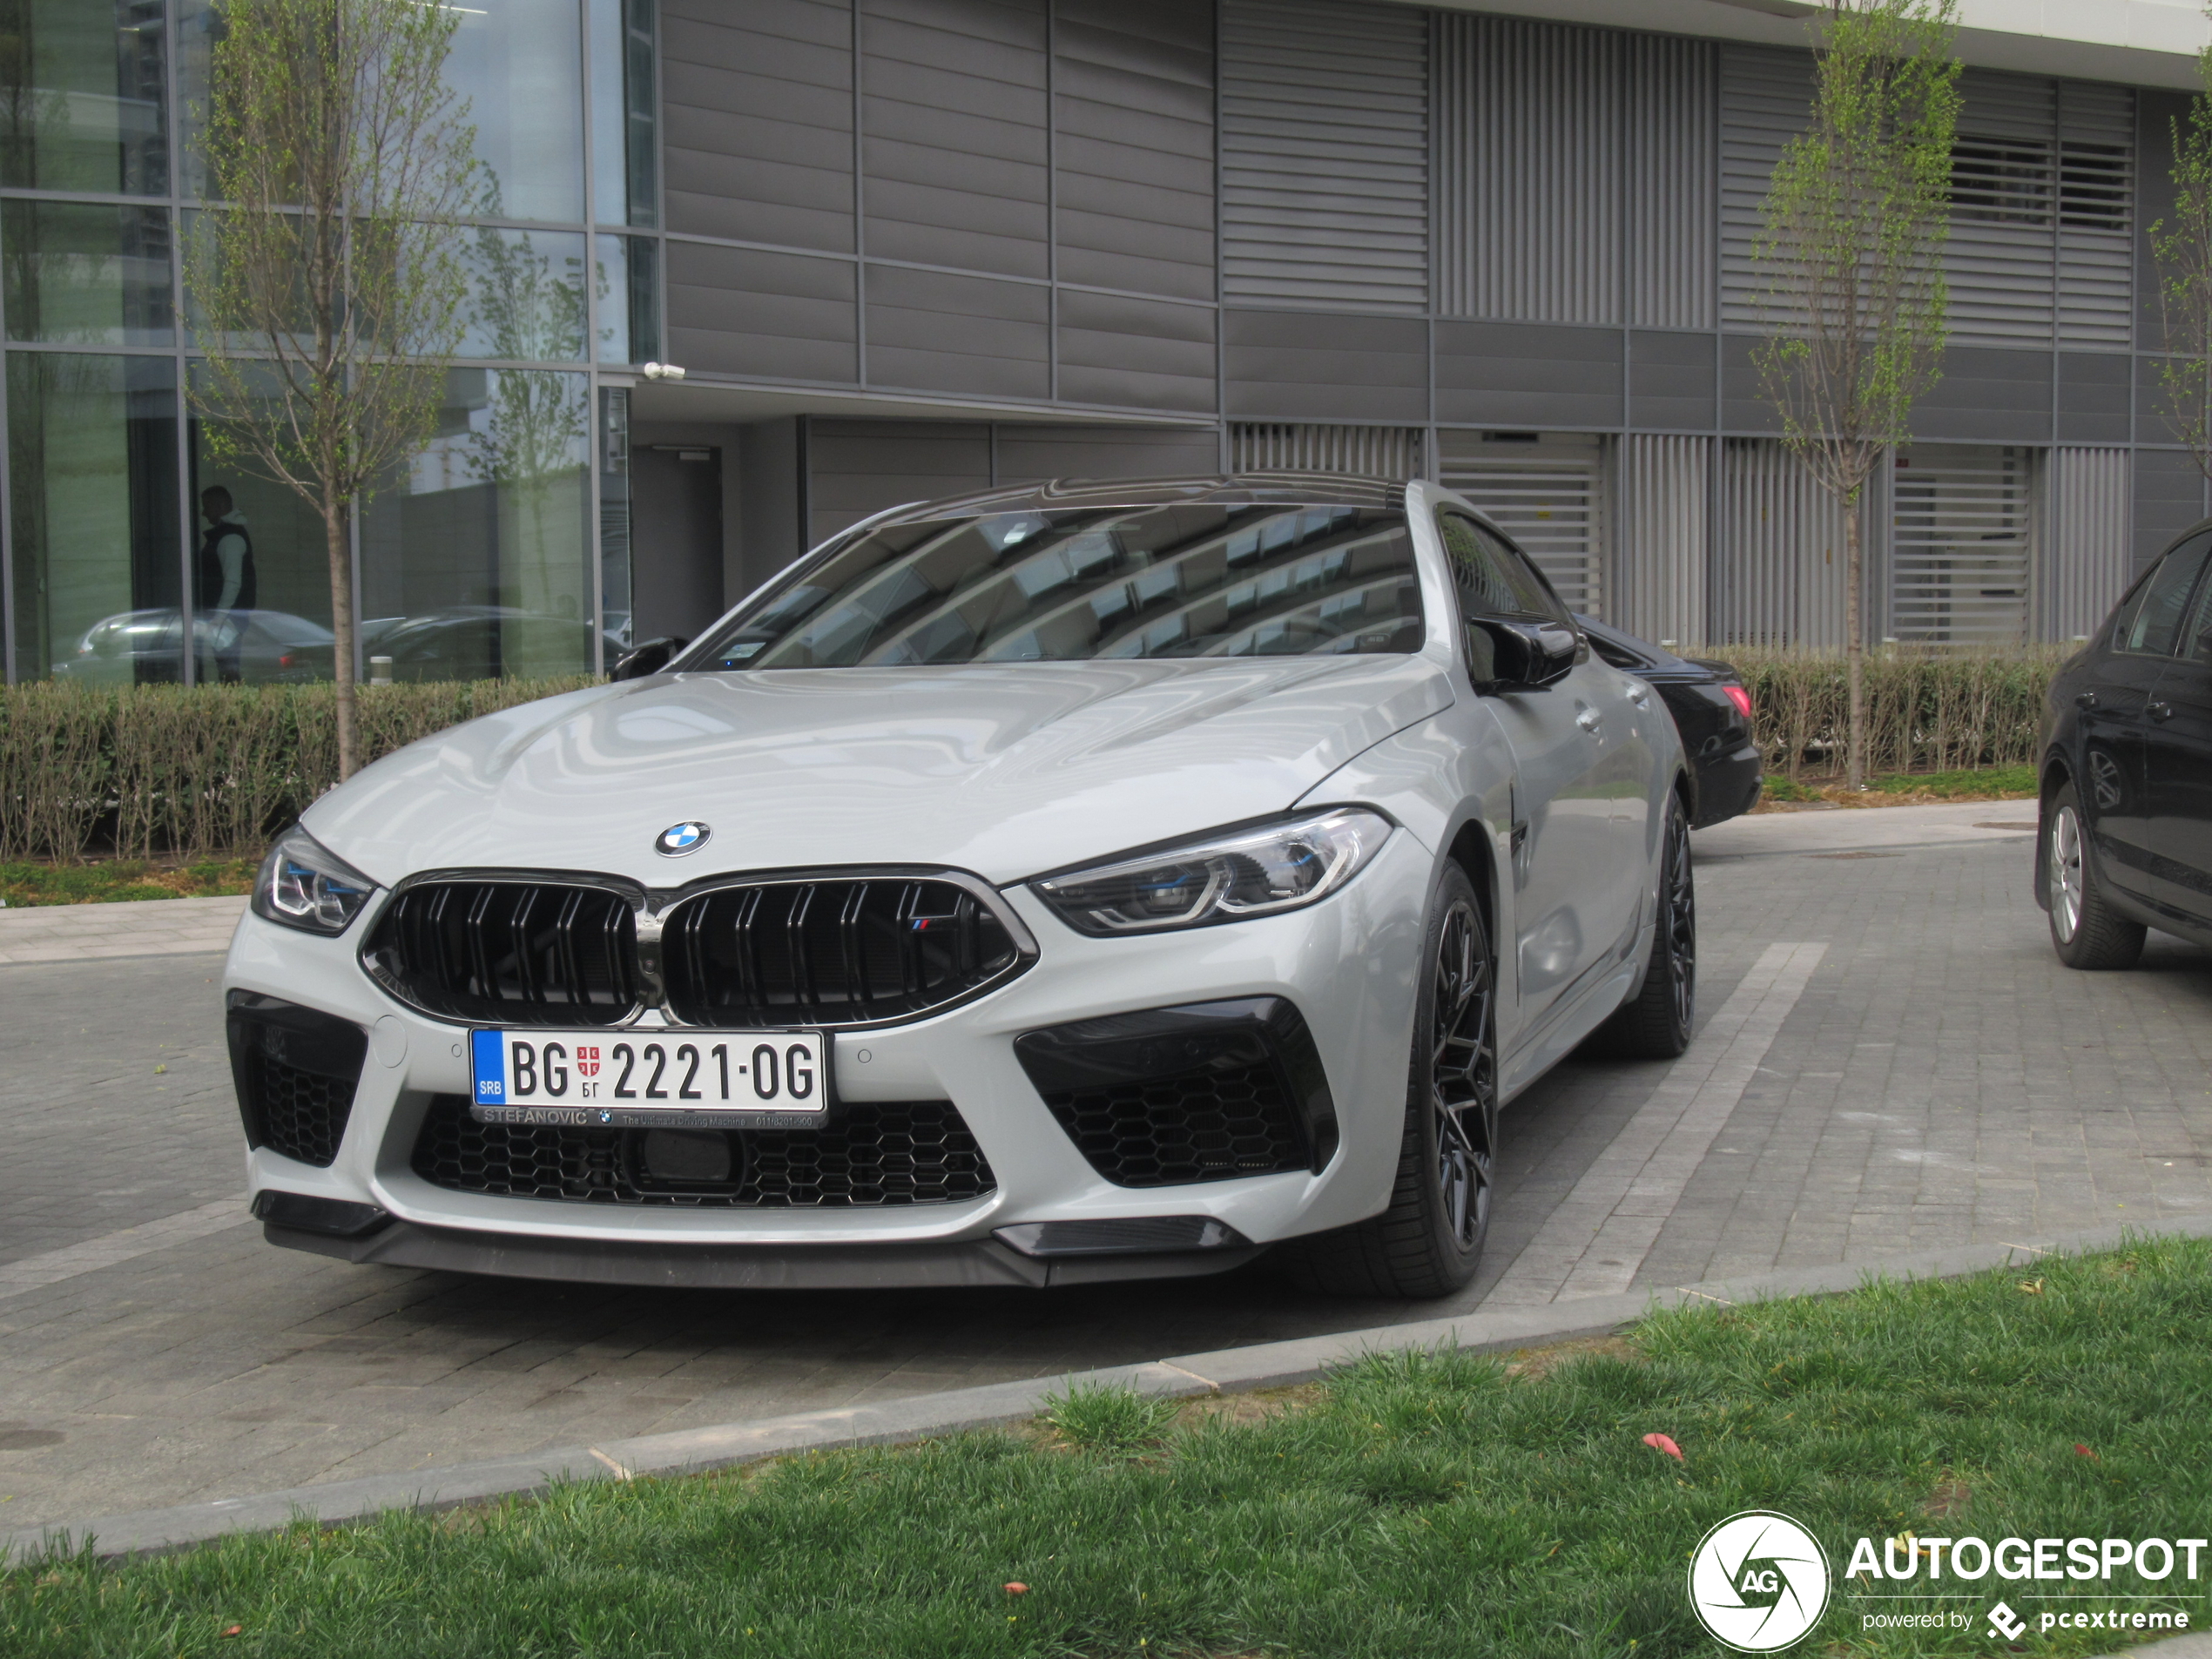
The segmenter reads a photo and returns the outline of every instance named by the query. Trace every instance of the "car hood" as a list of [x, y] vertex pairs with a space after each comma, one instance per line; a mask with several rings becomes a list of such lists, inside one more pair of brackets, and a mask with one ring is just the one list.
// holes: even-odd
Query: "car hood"
[[[1451, 704], [1445, 672], [1421, 657], [1366, 656], [1188, 663], [1096, 663], [666, 675], [567, 694], [477, 719], [388, 756], [317, 802], [303, 819], [310, 833], [382, 885], [425, 869], [483, 867], [596, 871], [666, 887], [721, 872], [860, 864], [918, 864], [965, 868], [998, 883], [1285, 809], [1361, 750]], [[683, 820], [705, 821], [712, 836], [696, 853], [672, 860], [653, 851], [659, 832]]]

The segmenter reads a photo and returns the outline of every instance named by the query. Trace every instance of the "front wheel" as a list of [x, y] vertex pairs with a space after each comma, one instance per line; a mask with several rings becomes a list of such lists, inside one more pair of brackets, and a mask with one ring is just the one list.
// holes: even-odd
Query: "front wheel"
[[2050, 932], [2056, 953], [2065, 966], [2083, 970], [2123, 969], [2135, 966], [2146, 944], [2147, 927], [2120, 914], [2110, 904], [2090, 860], [2077, 792], [2070, 781], [2054, 792], [2045, 809], [2042, 826]]
[[1632, 997], [1586, 1041], [1585, 1053], [1634, 1059], [1672, 1059], [1683, 1054], [1689, 1044], [1694, 1027], [1697, 936], [1694, 878], [1688, 821], [1679, 798], [1669, 795], [1666, 818], [1654, 941], [1645, 975]]
[[1495, 964], [1478, 896], [1465, 872], [1448, 865], [1436, 887], [1425, 938], [1399, 1158], [1388, 1209], [1367, 1222], [1286, 1243], [1278, 1257], [1301, 1285], [1329, 1294], [1435, 1298], [1460, 1290], [1474, 1277], [1486, 1238], [1495, 1190], [1498, 1134]]

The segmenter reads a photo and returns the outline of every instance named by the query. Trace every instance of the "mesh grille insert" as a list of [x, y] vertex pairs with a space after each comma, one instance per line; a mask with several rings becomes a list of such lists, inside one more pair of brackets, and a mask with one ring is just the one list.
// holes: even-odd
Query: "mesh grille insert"
[[[684, 1131], [683, 1138], [698, 1145], [720, 1134], [727, 1157], [662, 1158], [651, 1138], [664, 1131], [476, 1123], [460, 1096], [433, 1098], [415, 1143], [411, 1166], [419, 1177], [441, 1188], [493, 1195], [622, 1205], [708, 1208], [875, 1207], [963, 1202], [995, 1190], [995, 1177], [963, 1119], [949, 1101], [844, 1103], [833, 1108], [832, 1121], [813, 1130]], [[673, 1180], [656, 1176], [655, 1163], [679, 1169]]]
[[381, 918], [362, 959], [370, 974], [396, 996], [435, 1016], [485, 1023], [601, 1026], [619, 1022], [637, 1005], [634, 914], [624, 895], [597, 887], [549, 883], [455, 881], [425, 883], [398, 894]]
[[325, 1076], [287, 1064], [264, 1053], [254, 1053], [248, 1061], [264, 1145], [282, 1155], [311, 1166], [327, 1167], [334, 1161], [346, 1129], [355, 1090], [354, 1080]]
[[1273, 1065], [1263, 1063], [1047, 1093], [1042, 1096], [1057, 1121], [1100, 1176], [1120, 1186], [1146, 1187], [1192, 1184], [1310, 1168], [1309, 1155], [1294, 1106]]
[[958, 999], [1015, 968], [1021, 954], [1000, 919], [973, 894], [954, 882], [908, 877], [872, 877], [754, 885], [708, 892], [673, 909], [664, 931], [663, 970], [670, 1008], [682, 1021], [702, 1025], [846, 1024], [909, 1017]]

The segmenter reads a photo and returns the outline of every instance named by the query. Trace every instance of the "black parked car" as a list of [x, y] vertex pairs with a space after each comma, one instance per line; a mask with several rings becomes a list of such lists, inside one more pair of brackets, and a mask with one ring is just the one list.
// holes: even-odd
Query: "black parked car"
[[2035, 888], [2060, 960], [2077, 968], [2125, 968], [2138, 961], [2149, 926], [2212, 947], [2212, 520], [2182, 536], [2130, 590], [2100, 634], [2060, 668], [2052, 682], [2041, 737], [2042, 786]]
[[1683, 658], [1656, 644], [1579, 614], [1575, 618], [1587, 633], [1592, 651], [1608, 664], [1644, 679], [1657, 689], [1673, 717], [1689, 762], [1695, 792], [1693, 827], [1707, 827], [1746, 812], [1758, 800], [1763, 781], [1761, 760], [1751, 731], [1751, 698], [1737, 671], [1723, 661]]

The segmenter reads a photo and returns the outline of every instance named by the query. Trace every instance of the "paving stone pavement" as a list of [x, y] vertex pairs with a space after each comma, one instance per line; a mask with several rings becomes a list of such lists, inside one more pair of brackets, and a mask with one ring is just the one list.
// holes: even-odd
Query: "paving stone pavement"
[[246, 898], [218, 896], [102, 904], [0, 907], [0, 964], [77, 961], [132, 956], [222, 953], [247, 902]]
[[1598, 1266], [1643, 1286], [2101, 1224], [2201, 1212], [2212, 1202], [2212, 957], [2157, 935], [2140, 973], [2083, 976], [2057, 966], [2026, 887], [2027, 838], [1972, 823], [2019, 821], [2030, 809], [2009, 805], [1906, 819], [1907, 808], [1823, 815], [1817, 835], [1766, 817], [1700, 834], [1703, 1001], [1709, 1019], [1751, 980], [1777, 941], [1823, 948], [1720, 1121], [1652, 1144], [1696, 1155], [1685, 1173], [1666, 1165], [1664, 1216], [1645, 1215], [1650, 1180], [1623, 1180], [1622, 1158], [1666, 1100], [1669, 1066], [1574, 1061], [1510, 1107], [1501, 1193], [1483, 1276], [1445, 1305], [1312, 1299], [1255, 1268], [1220, 1279], [1073, 1291], [759, 1294], [574, 1288], [348, 1265], [263, 1245], [253, 1226], [219, 1227], [117, 1259], [118, 1231], [216, 1205], [241, 1190], [241, 1157], [222, 1049], [214, 954], [0, 967], [0, 1268], [37, 1278], [63, 1251], [83, 1271], [0, 1295], [0, 1527], [18, 1526], [819, 1407], [1469, 1311], [1504, 1282], [1541, 1278], [1519, 1261], [1563, 1205], [1630, 1241]]

